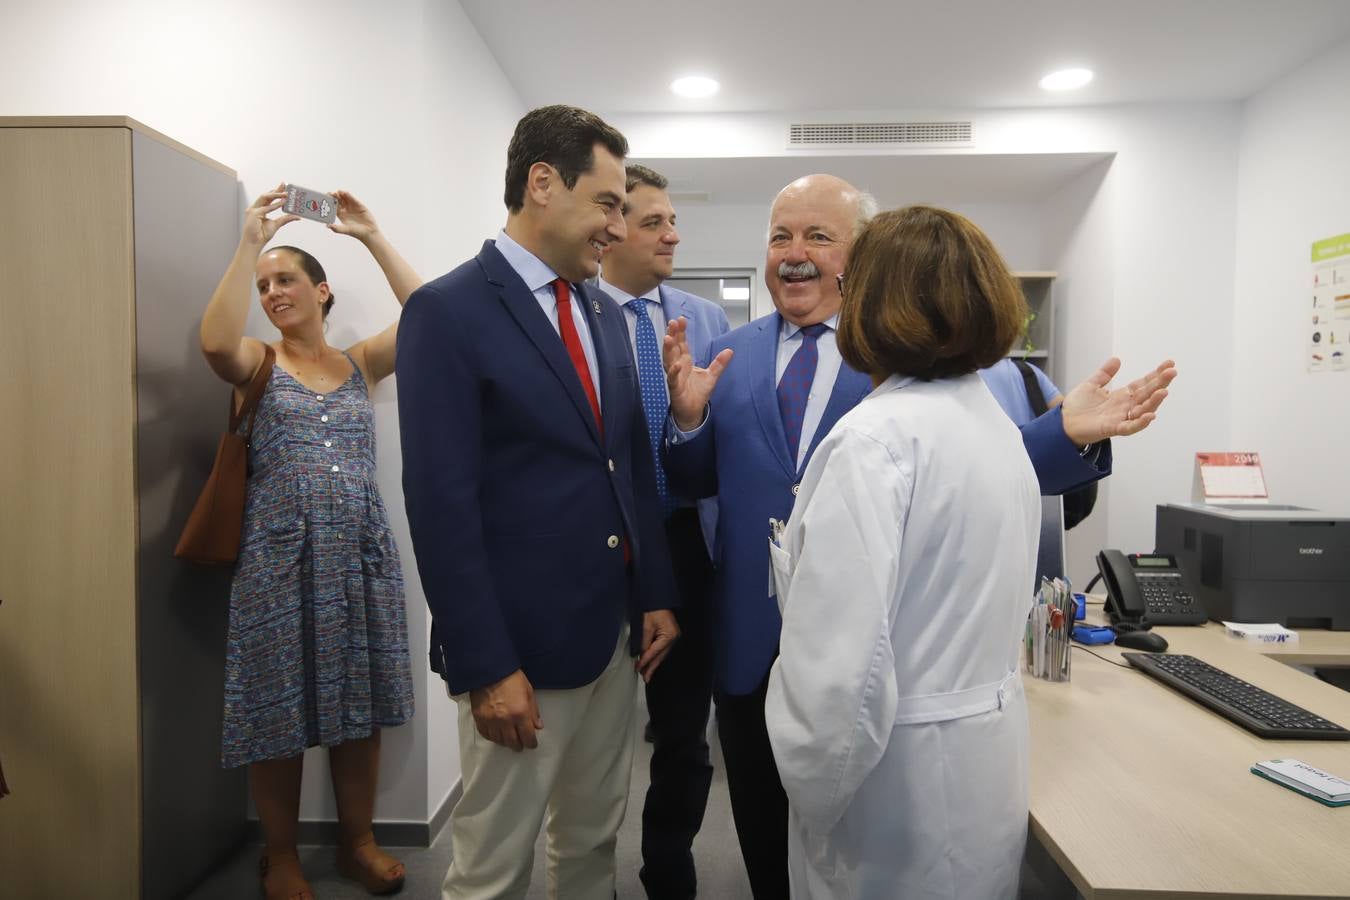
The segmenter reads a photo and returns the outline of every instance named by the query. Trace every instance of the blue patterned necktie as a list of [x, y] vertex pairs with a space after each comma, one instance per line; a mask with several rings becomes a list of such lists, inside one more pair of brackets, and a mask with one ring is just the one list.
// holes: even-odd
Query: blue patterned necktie
[[644, 299], [634, 298], [625, 304], [636, 316], [635, 343], [640, 390], [655, 466], [657, 492], [663, 516], [668, 517], [674, 511], [674, 503], [670, 495], [665, 474], [660, 459], [660, 444], [669, 407], [666, 392], [665, 377], [660, 346]]
[[787, 441], [790, 461], [796, 468], [804, 416], [818, 362], [817, 339], [829, 328], [824, 322], [801, 327], [802, 343], [791, 358], [779, 382], [777, 389], [777, 400]]

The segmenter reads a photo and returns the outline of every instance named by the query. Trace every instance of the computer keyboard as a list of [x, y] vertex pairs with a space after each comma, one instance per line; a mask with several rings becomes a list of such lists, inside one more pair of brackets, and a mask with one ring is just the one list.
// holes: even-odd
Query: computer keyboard
[[1263, 738], [1284, 739], [1350, 740], [1350, 731], [1192, 656], [1181, 654], [1126, 653], [1121, 654], [1128, 663]]

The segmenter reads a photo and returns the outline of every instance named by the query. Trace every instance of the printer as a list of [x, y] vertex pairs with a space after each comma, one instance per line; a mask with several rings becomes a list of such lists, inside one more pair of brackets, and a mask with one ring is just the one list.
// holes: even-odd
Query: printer
[[1277, 623], [1289, 627], [1322, 628], [1350, 631], [1350, 518], [1294, 506], [1220, 506], [1190, 503], [1157, 505], [1156, 516], [1156, 551], [1174, 556], [1210, 619], [1252, 623]]

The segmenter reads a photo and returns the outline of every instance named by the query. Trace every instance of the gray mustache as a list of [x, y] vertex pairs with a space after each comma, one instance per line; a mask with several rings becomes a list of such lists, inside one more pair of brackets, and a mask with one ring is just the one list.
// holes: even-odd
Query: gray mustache
[[777, 274], [781, 278], [797, 277], [802, 278], [813, 278], [819, 276], [819, 272], [816, 266], [809, 260], [796, 265], [790, 265], [786, 263], [780, 263]]

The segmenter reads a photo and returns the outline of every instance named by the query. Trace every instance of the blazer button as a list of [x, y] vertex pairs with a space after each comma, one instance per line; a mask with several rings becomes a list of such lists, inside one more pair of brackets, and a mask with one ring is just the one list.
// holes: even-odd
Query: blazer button
[[614, 472], [616, 467], [614, 462], [612, 458], [607, 461], [608, 463], [608, 468], [610, 472]]
[[618, 547], [620, 543], [619, 537], [615, 535], [610, 535], [607, 540], [607, 546], [612, 549], [614, 549]]
[[794, 484], [791, 488], [791, 492], [793, 496], [798, 496], [800, 489], [800, 483]]

